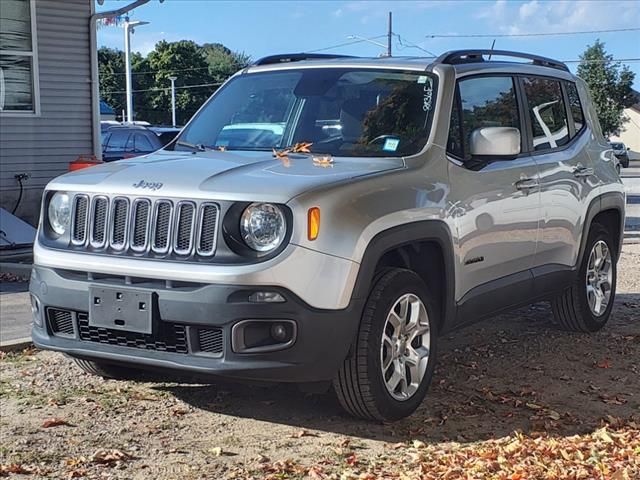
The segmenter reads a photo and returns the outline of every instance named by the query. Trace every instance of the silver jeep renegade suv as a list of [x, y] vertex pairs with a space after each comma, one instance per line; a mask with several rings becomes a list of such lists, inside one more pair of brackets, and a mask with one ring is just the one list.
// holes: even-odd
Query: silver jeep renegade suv
[[424, 399], [435, 367], [438, 336], [446, 331], [534, 301], [550, 300], [558, 326], [572, 331], [593, 332], [605, 326], [613, 307], [625, 201], [624, 191], [584, 82], [571, 74], [562, 62], [512, 51], [451, 51], [436, 59], [406, 58], [361, 58], [298, 54], [267, 57], [238, 73], [216, 92], [168, 147], [147, 156], [102, 165], [57, 177], [45, 189], [30, 289], [34, 314], [33, 339], [38, 347], [67, 353], [88, 373], [123, 379], [140, 369], [327, 386], [331, 383], [343, 407], [355, 416], [389, 421], [410, 415]]

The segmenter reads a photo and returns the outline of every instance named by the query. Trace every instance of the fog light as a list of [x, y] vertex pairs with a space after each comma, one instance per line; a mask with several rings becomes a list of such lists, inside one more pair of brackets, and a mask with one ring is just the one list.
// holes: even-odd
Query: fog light
[[285, 302], [284, 297], [280, 294], [276, 292], [266, 291], [258, 291], [260, 292], [255, 292], [250, 295], [248, 299], [250, 303], [281, 303]]
[[34, 295], [30, 295], [32, 315], [33, 317], [33, 321], [37, 326], [42, 327], [43, 325], [41, 313], [40, 301]]
[[273, 339], [279, 342], [282, 342], [286, 340], [288, 336], [287, 328], [281, 323], [276, 323], [272, 325], [270, 332]]

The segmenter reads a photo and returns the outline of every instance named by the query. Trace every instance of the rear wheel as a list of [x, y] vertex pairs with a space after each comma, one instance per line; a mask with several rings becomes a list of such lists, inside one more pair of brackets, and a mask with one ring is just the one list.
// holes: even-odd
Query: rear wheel
[[397, 420], [412, 414], [422, 401], [428, 389], [436, 362], [437, 314], [436, 304], [422, 280], [412, 271], [401, 269], [389, 269], [379, 276], [372, 289], [366, 304], [355, 344], [349, 356], [344, 362], [334, 381], [334, 388], [341, 405], [351, 414], [358, 417], [383, 421]]
[[602, 328], [609, 319], [614, 302], [617, 271], [614, 245], [611, 236], [603, 226], [596, 223], [592, 227], [588, 238], [584, 256], [576, 278], [572, 285], [552, 301], [552, 305], [555, 319], [562, 328], [572, 331], [589, 332], [594, 332]]

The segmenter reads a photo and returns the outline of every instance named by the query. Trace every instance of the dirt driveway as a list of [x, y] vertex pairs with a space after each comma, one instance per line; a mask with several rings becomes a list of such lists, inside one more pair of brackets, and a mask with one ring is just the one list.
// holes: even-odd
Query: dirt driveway
[[371, 424], [345, 416], [331, 395], [305, 395], [292, 386], [251, 386], [221, 383], [215, 385], [103, 381], [80, 372], [66, 357], [48, 352], [30, 352], [5, 356], [1, 363], [0, 394], [0, 476], [63, 478], [175, 479], [269, 478], [402, 479], [435, 478], [503, 479], [610, 478], [615, 480], [640, 479], [640, 244], [626, 246], [619, 267], [619, 291], [611, 324], [592, 336], [559, 332], [550, 323], [551, 311], [544, 303], [473, 326], [440, 339], [440, 363], [428, 398], [413, 417], [394, 424]]

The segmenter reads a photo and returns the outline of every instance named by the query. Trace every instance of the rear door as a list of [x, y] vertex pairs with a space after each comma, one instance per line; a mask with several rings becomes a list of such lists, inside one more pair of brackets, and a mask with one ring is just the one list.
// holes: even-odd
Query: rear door
[[[536, 251], [540, 202], [538, 183], [538, 170], [534, 160], [526, 153], [505, 157], [475, 157], [470, 154], [470, 137], [475, 130], [487, 127], [508, 127], [523, 130], [522, 106], [519, 100], [518, 83], [512, 75], [488, 75], [460, 79], [458, 85], [452, 115], [448, 145], [449, 171], [458, 237], [457, 296], [463, 315], [474, 316], [485, 314], [492, 310], [521, 302], [523, 297], [529, 294], [532, 281], [531, 269]], [[493, 291], [504, 293], [497, 298], [486, 294]], [[505, 288], [513, 287], [512, 293], [505, 295]]]
[[573, 82], [544, 77], [524, 76], [520, 79], [527, 109], [527, 126], [530, 138], [528, 147], [540, 170], [541, 216], [540, 233], [534, 267], [536, 276], [556, 270], [566, 272], [576, 264], [582, 231], [584, 216], [597, 183], [593, 175], [593, 166], [588, 151], [588, 131], [576, 87]]

